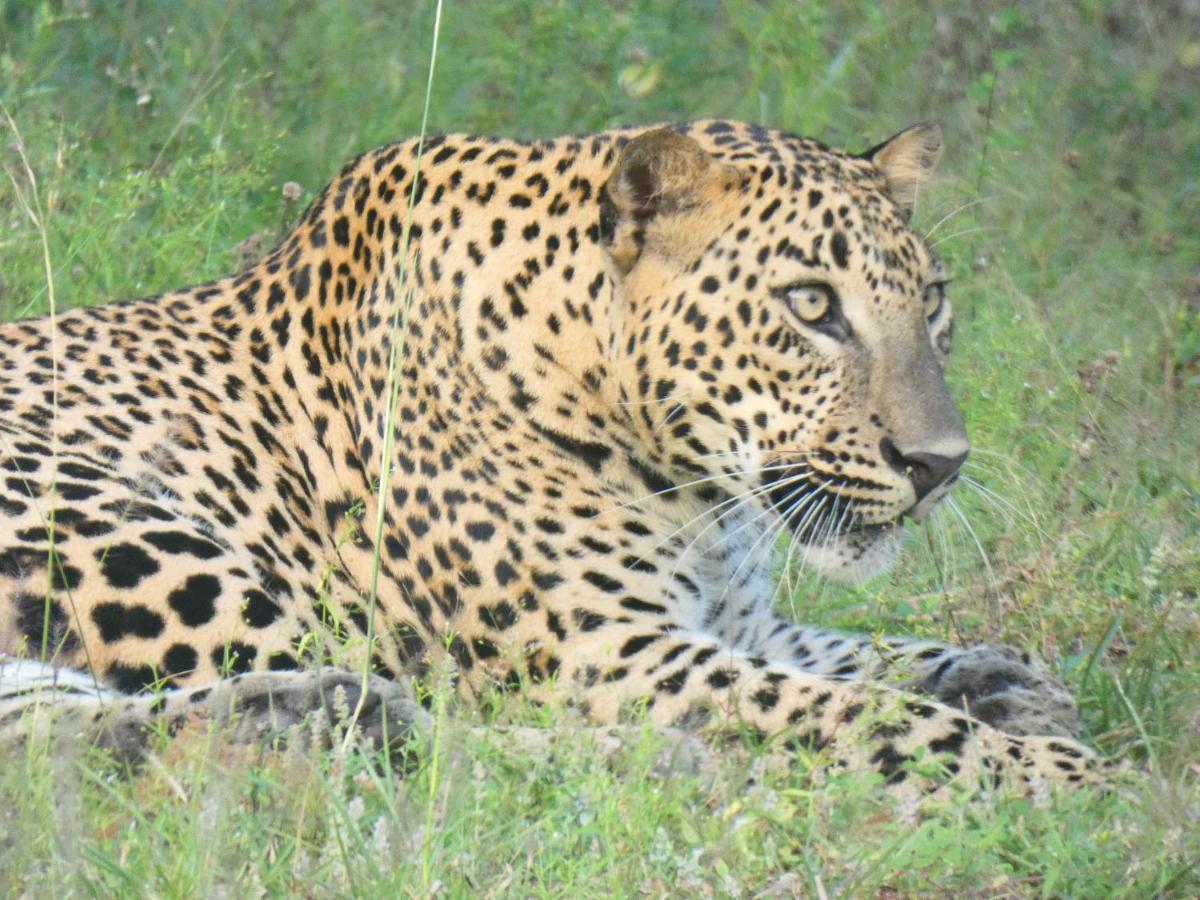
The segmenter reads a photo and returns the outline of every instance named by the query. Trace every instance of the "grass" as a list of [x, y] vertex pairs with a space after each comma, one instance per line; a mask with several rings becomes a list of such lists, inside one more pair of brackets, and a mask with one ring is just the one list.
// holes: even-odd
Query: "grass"
[[[647, 734], [609, 761], [564, 713], [530, 709], [518, 697], [475, 712], [446, 697], [442, 740], [403, 781], [379, 773], [356, 751], [231, 763], [202, 740], [169, 746], [139, 778], [116, 780], [103, 760], [31, 754], [0, 770], [0, 891], [7, 895], [323, 895], [1052, 896], [1196, 896], [1200, 886], [1200, 390], [1200, 34], [1193, 14], [1146, 0], [974, 4], [771, 0], [593, 3], [446, 3], [431, 105], [431, 129], [545, 135], [637, 122], [724, 114], [781, 126], [862, 148], [921, 118], [941, 120], [949, 146], [942, 179], [917, 212], [956, 277], [957, 351], [950, 375], [977, 449], [956, 499], [975, 536], [946, 508], [892, 575], [854, 590], [808, 581], [789, 600], [796, 617], [877, 632], [1012, 641], [1056, 663], [1080, 699], [1091, 744], [1140, 770], [1125, 791], [1052, 803], [955, 801], [918, 819], [880, 799], [875, 784], [808, 769], [773, 775], [730, 762], [711, 779], [655, 776], [656, 736]], [[147, 294], [228, 272], [252, 244], [270, 245], [347, 156], [419, 129], [434, 5], [310, 0], [263, 5], [227, 0], [32, 3], [0, 0], [0, 98], [18, 126], [38, 184], [53, 281], [44, 270], [42, 238], [19, 201], [29, 185], [7, 132], [0, 159], [16, 180], [0, 179], [0, 319], [47, 313], [53, 282], [59, 308]], [[500, 726], [558, 722], [549, 754], [513, 750]]]

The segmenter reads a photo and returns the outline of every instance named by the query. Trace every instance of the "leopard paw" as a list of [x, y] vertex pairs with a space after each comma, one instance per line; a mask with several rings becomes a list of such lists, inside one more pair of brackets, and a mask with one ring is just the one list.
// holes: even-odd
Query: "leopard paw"
[[364, 694], [361, 675], [338, 669], [327, 668], [310, 671], [255, 673], [240, 676], [206, 689], [191, 691], [182, 699], [186, 714], [208, 715], [219, 726], [230, 726], [232, 740], [239, 743], [262, 742], [297, 735], [308, 741], [329, 744], [332, 735], [350, 728], [377, 747], [398, 748], [425, 725], [429, 716], [416, 700], [408, 682], [369, 676]]
[[1012, 735], [1039, 735], [1073, 737], [1080, 733], [1082, 725], [1076, 704], [1064, 685], [1041, 664], [1028, 655], [1008, 647], [981, 645], [947, 658], [930, 675], [920, 687], [954, 708], [965, 708], [975, 718]]

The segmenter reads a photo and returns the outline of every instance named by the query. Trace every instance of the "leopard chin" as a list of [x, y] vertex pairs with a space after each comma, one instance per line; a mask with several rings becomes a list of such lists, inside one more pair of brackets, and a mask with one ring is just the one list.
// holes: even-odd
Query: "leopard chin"
[[841, 583], [854, 584], [874, 578], [890, 570], [899, 558], [905, 535], [905, 528], [900, 523], [885, 523], [859, 528], [817, 543], [804, 545], [801, 552], [803, 564], [825, 577]]

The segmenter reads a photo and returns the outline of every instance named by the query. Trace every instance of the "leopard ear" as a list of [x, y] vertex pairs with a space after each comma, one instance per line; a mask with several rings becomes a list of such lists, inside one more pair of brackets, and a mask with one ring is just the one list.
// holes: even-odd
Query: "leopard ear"
[[638, 136], [625, 145], [602, 192], [600, 219], [600, 234], [614, 262], [622, 273], [628, 272], [640, 256], [645, 240], [645, 229], [651, 221], [661, 217], [676, 216], [702, 205], [715, 183], [728, 180], [727, 170], [693, 139], [667, 129], [657, 129]]
[[860, 155], [875, 164], [886, 179], [888, 193], [907, 215], [911, 215], [918, 191], [925, 186], [930, 179], [941, 156], [943, 144], [942, 131], [939, 125], [932, 123], [922, 123], [911, 126]]

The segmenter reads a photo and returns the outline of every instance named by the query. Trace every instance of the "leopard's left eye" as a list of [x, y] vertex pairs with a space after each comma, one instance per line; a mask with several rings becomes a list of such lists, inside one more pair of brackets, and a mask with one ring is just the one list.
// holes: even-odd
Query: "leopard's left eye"
[[926, 320], [932, 323], [940, 314], [945, 304], [945, 287], [948, 281], [944, 280], [931, 283], [925, 288], [923, 298], [923, 309]]

